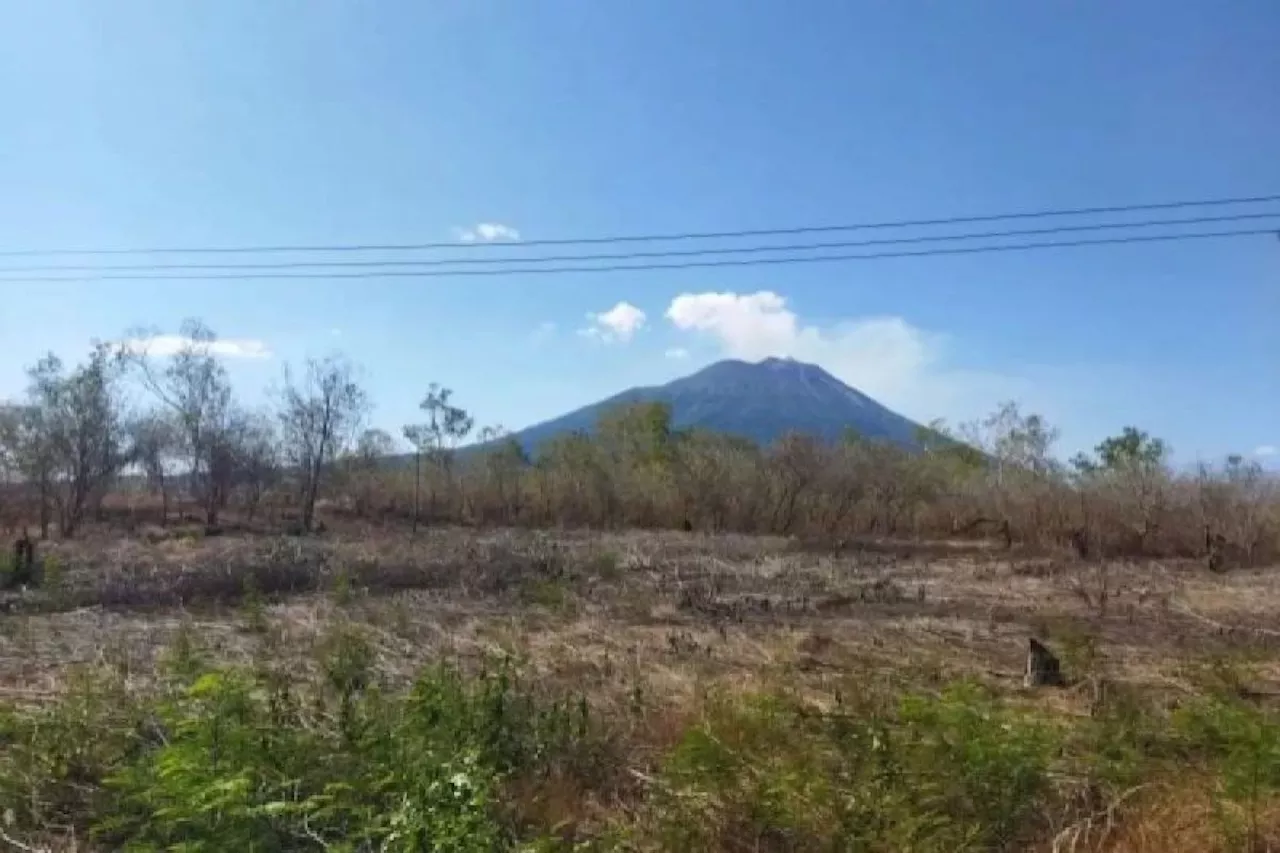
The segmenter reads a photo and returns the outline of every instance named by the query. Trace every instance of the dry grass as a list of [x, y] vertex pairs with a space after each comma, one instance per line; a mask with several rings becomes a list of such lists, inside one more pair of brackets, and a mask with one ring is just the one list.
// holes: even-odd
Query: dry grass
[[[1188, 661], [1225, 656], [1250, 659], [1257, 681], [1248, 687], [1261, 696], [1280, 691], [1280, 639], [1272, 615], [1280, 610], [1280, 583], [1265, 569], [1211, 576], [1198, 563], [1136, 562], [1097, 567], [1055, 558], [1009, 555], [972, 548], [843, 548], [838, 554], [782, 538], [634, 532], [613, 534], [433, 529], [418, 536], [299, 538], [237, 536], [81, 541], [51, 545], [60, 576], [53, 588], [10, 594], [0, 624], [0, 700], [36, 705], [56, 698], [73, 669], [86, 663], [111, 667], [140, 688], [156, 676], [160, 652], [185, 630], [205, 653], [230, 663], [263, 661], [297, 672], [316, 668], [317, 645], [337, 621], [362, 625], [376, 650], [378, 673], [390, 685], [406, 685], [424, 664], [443, 659], [472, 664], [497, 651], [517, 655], [546, 683], [585, 693], [605, 710], [639, 702], [661, 712], [635, 718], [633, 767], [648, 767], [676, 739], [709, 691], [781, 687], [818, 698], [885, 685], [937, 685], [961, 675], [984, 680], [1016, 702], [1072, 717], [1088, 715], [1099, 679], [1172, 702], [1197, 689]], [[1196, 787], [1145, 793], [1104, 836], [1078, 848], [1121, 851], [1210, 850]], [[580, 824], [614, 807], [591, 793], [551, 787], [515, 794], [551, 825], [571, 814]], [[1074, 687], [1027, 694], [1019, 681], [1028, 635], [1044, 639], [1061, 654]], [[247, 603], [244, 577], [255, 578]]]
[[249, 585], [263, 595], [270, 638], [286, 654], [300, 654], [338, 616], [367, 625], [379, 639], [383, 667], [391, 679], [407, 678], [421, 663], [444, 655], [464, 659], [499, 649], [520, 654], [550, 677], [612, 679], [638, 673], [675, 696], [688, 696], [699, 681], [775, 679], [821, 682], [855, 667], [928, 670], [940, 677], [967, 674], [1000, 680], [1020, 672], [1026, 637], [1092, 637], [1097, 646], [1096, 674], [1153, 687], [1175, 685], [1187, 657], [1237, 652], [1251, 654], [1280, 687], [1280, 635], [1266, 625], [1280, 608], [1280, 586], [1266, 569], [1211, 576], [1194, 563], [1135, 562], [1110, 566], [1105, 614], [1098, 606], [1096, 568], [1060, 560], [969, 552], [910, 554], [846, 549], [837, 555], [799, 548], [789, 539], [668, 533], [550, 534], [521, 531], [477, 532], [455, 529], [358, 539], [221, 537], [175, 539], [154, 544], [140, 540], [60, 543], [49, 548], [61, 569], [57, 588], [8, 594], [0, 641], [0, 684], [6, 692], [37, 694], [56, 690], [61, 670], [76, 664], [108, 661], [143, 679], [184, 621], [217, 656], [247, 661], [265, 639], [244, 628], [240, 603]]
[[1020, 670], [1027, 635], [1096, 638], [1100, 670], [1113, 678], [1157, 686], [1175, 678], [1185, 657], [1241, 651], [1271, 662], [1280, 640], [1268, 621], [1280, 608], [1280, 586], [1266, 569], [1211, 576], [1197, 565], [1150, 561], [1110, 566], [1105, 613], [1097, 604], [1097, 569], [1073, 562], [981, 553], [813, 552], [785, 539], [668, 533], [548, 534], [508, 530], [480, 533], [454, 529], [370, 538], [180, 538], [152, 544], [139, 539], [59, 543], [49, 549], [60, 567], [58, 588], [9, 594], [0, 651], [0, 680], [9, 690], [51, 690], [65, 666], [104, 659], [144, 677], [156, 653], [185, 620], [219, 656], [247, 659], [261, 639], [241, 626], [246, 577], [265, 599], [266, 620], [286, 651], [301, 649], [337, 615], [369, 625], [379, 637], [388, 674], [405, 674], [442, 653], [464, 658], [500, 647], [524, 655], [550, 675], [609, 667], [636, 670], [675, 685], [706, 678], [748, 679], [781, 674], [802, 680], [865, 665], [936, 667], [946, 674], [1006, 675]]

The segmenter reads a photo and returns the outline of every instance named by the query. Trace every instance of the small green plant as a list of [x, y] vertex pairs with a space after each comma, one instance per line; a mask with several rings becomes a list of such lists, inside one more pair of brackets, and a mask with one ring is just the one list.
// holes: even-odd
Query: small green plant
[[567, 584], [563, 580], [557, 579], [537, 578], [527, 580], [522, 588], [522, 597], [525, 602], [531, 605], [543, 608], [557, 614], [570, 614], [574, 608], [574, 598]]
[[353, 596], [353, 589], [351, 573], [344, 565], [336, 571], [333, 578], [331, 589], [331, 594], [334, 604], [339, 607], [345, 607], [351, 603]]
[[68, 597], [68, 592], [63, 564], [56, 554], [49, 553], [43, 556], [40, 560], [36, 572], [34, 583], [43, 589], [48, 602], [48, 606], [56, 610], [63, 609]]
[[1100, 676], [1103, 662], [1098, 635], [1096, 633], [1074, 622], [1067, 622], [1056, 627], [1051, 634], [1062, 662], [1064, 673], [1072, 680], [1081, 680]]
[[356, 699], [370, 684], [373, 673], [374, 651], [365, 634], [355, 627], [342, 622], [321, 638], [318, 648], [319, 660], [328, 687], [339, 700], [339, 728], [345, 737], [354, 737], [357, 716]]
[[63, 589], [65, 577], [63, 564], [56, 553], [47, 553], [40, 559], [39, 578], [40, 585], [49, 589], [51, 593], [57, 593]]
[[189, 684], [206, 669], [206, 665], [197, 648], [194, 628], [189, 619], [184, 619], [180, 624], [171, 644], [161, 655], [161, 671], [168, 675], [180, 684]]
[[392, 622], [394, 630], [400, 637], [408, 638], [414, 636], [413, 623], [408, 602], [402, 597], [397, 597], [392, 606]]
[[594, 558], [591, 565], [591, 571], [601, 579], [608, 582], [618, 581], [622, 575], [622, 559], [618, 552], [610, 550], [598, 553]]
[[242, 583], [242, 595], [239, 608], [241, 622], [244, 630], [250, 633], [261, 634], [267, 631], [266, 605], [265, 600], [253, 573], [249, 572], [244, 575]]
[[1225, 700], [1235, 700], [1247, 694], [1250, 683], [1256, 679], [1257, 662], [1252, 655], [1242, 650], [1191, 660], [1182, 667], [1183, 675], [1196, 687], [1198, 692]]

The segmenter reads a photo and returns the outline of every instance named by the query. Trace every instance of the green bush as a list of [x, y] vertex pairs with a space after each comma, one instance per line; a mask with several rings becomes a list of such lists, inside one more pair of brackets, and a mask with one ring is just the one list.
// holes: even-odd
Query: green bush
[[1058, 745], [1053, 729], [1004, 709], [974, 685], [960, 684], [935, 697], [908, 694], [893, 708], [817, 714], [794, 700], [776, 696], [736, 702], [716, 701], [704, 722], [687, 733], [664, 769], [661, 799], [664, 846], [691, 849], [737, 847], [789, 850], [946, 851], [1005, 849], [1025, 840], [1047, 793], [1049, 763]]
[[409, 693], [389, 699], [371, 682], [372, 651], [360, 633], [343, 627], [319, 645], [324, 681], [307, 684], [256, 668], [205, 668], [186, 628], [164, 658], [163, 687], [146, 701], [129, 697], [121, 680], [94, 672], [80, 676], [63, 699], [43, 709], [0, 708], [0, 811], [10, 829], [33, 832], [55, 824], [89, 832], [109, 850], [278, 850], [489, 851], [512, 848], [526, 834], [537, 840], [538, 827], [525, 828], [503, 803], [503, 787], [519, 778], [534, 782], [552, 773], [585, 773], [602, 766], [585, 701], [543, 699], [506, 664], [470, 676], [443, 664], [426, 670]]
[[64, 700], [36, 709], [0, 708], [0, 813], [16, 826], [76, 825], [105, 806], [99, 782], [140, 751], [150, 736], [147, 710], [129, 696], [119, 675], [109, 670], [85, 669], [71, 672]]
[[[1227, 849], [1259, 849], [1265, 812], [1280, 794], [1280, 716], [1224, 692], [1185, 702], [1171, 715], [1135, 693], [1113, 692], [1091, 719], [1058, 720], [1019, 710], [973, 683], [955, 683], [936, 693], [862, 686], [854, 701], [823, 708], [788, 693], [711, 695], [702, 714], [660, 758], [656, 776], [610, 819], [595, 822], [583, 838], [521, 808], [521, 793], [564, 785], [598, 803], [629, 788], [606, 724], [624, 733], [636, 721], [629, 715], [598, 722], [584, 699], [540, 692], [505, 659], [470, 673], [442, 664], [424, 669], [410, 690], [392, 695], [379, 688], [373, 646], [363, 630], [342, 621], [316, 645], [319, 678], [304, 680], [266, 665], [210, 669], [185, 624], [167, 653], [154, 691], [140, 698], [127, 691], [122, 677], [100, 669], [77, 672], [61, 700], [36, 709], [0, 706], [0, 812], [11, 835], [58, 826], [93, 835], [104, 849], [210, 851], [522, 851], [648, 849], [802, 851], [981, 851], [1030, 849], [1076, 819], [1104, 810], [1127, 792], [1190, 771], [1213, 782], [1208, 790]], [[632, 714], [642, 717], [658, 709], [637, 695]]]
[[543, 772], [587, 737], [585, 705], [541, 704], [505, 667], [473, 679], [443, 665], [425, 672], [407, 697], [391, 701], [367, 686], [367, 651], [353, 635], [343, 634], [330, 640], [326, 682], [339, 705], [338, 722], [328, 726], [309, 719], [287, 685], [266, 685], [241, 670], [219, 670], [206, 673], [160, 709], [166, 740], [106, 780], [114, 801], [110, 816], [96, 822], [99, 838], [134, 849], [245, 850], [320, 849], [321, 841], [331, 849], [405, 851], [486, 851], [504, 848], [516, 839], [497, 806], [503, 781], [516, 774]]
[[1099, 788], [1099, 794], [1112, 801], [1153, 775], [1163, 772], [1178, 762], [1183, 750], [1171, 732], [1168, 717], [1147, 699], [1118, 685], [1107, 685], [1107, 699], [1096, 709], [1093, 717], [1076, 725], [1068, 734], [1070, 754], [1076, 757], [1081, 773]]
[[1184, 738], [1188, 753], [1204, 760], [1215, 775], [1216, 787], [1210, 794], [1215, 816], [1225, 840], [1235, 849], [1261, 849], [1259, 822], [1263, 805], [1280, 792], [1280, 717], [1275, 712], [1251, 706], [1240, 700], [1221, 697], [1200, 698], [1178, 709], [1173, 716], [1175, 731]]

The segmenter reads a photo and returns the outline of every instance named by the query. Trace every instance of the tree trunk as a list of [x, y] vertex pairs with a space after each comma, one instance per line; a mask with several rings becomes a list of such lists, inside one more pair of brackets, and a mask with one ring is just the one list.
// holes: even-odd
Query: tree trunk
[[309, 532], [313, 530], [315, 511], [315, 506], [318, 496], [319, 472], [318, 467], [311, 472], [304, 496], [303, 517], [303, 529]]
[[415, 535], [418, 530], [420, 502], [421, 480], [421, 451], [415, 451], [415, 469], [413, 519], [412, 522], [412, 531]]
[[40, 514], [41, 536], [41, 540], [48, 540], [49, 536], [49, 530], [52, 519], [51, 514], [49, 493], [50, 489], [47, 472], [42, 472], [40, 486]]

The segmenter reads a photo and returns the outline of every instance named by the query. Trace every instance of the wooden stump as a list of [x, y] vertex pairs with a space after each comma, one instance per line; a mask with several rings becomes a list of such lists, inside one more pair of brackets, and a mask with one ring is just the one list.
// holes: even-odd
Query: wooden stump
[[1024, 687], [1030, 688], [1044, 686], [1060, 686], [1064, 683], [1059, 660], [1045, 645], [1034, 638], [1029, 638], [1029, 644], [1026, 668], [1024, 676]]
[[15, 586], [33, 583], [35, 575], [35, 545], [25, 530], [23, 535], [14, 542], [12, 570], [9, 580], [10, 585]]

